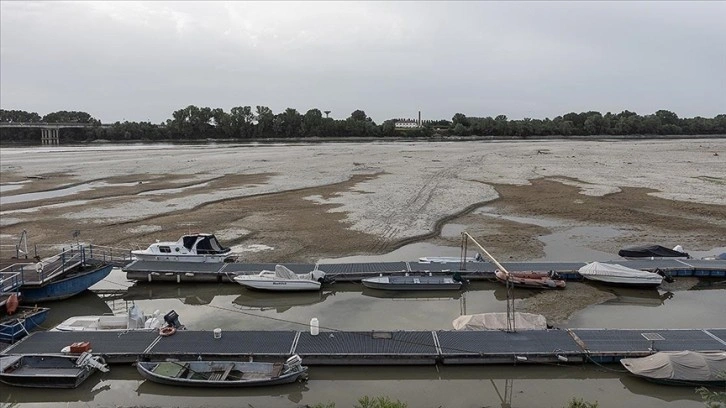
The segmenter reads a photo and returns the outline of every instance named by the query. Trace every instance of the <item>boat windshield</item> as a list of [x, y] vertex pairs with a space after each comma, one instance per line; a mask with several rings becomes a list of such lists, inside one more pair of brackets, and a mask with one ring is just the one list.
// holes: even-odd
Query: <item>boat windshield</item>
[[191, 251], [194, 245], [198, 238], [197, 236], [184, 236], [183, 239], [183, 245], [186, 249]]
[[215, 236], [211, 235], [201, 238], [197, 245], [197, 253], [201, 254], [220, 253], [226, 251], [226, 248], [222, 247], [218, 240], [217, 240]]

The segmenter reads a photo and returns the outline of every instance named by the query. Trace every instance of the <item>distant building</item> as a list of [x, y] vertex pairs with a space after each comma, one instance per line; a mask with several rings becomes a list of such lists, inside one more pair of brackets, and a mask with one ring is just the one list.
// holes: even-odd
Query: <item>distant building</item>
[[400, 129], [412, 129], [421, 127], [422, 124], [421, 119], [421, 113], [419, 110], [418, 115], [418, 120], [412, 119], [395, 119], [395, 128]]
[[395, 128], [400, 129], [411, 129], [420, 127], [420, 123], [416, 120], [410, 119], [395, 119]]

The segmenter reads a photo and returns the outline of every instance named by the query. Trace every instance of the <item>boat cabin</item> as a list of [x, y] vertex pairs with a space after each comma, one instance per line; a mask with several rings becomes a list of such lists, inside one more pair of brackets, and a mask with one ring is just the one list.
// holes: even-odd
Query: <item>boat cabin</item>
[[132, 251], [133, 255], [140, 259], [169, 260], [190, 260], [224, 261], [231, 251], [230, 248], [223, 247], [213, 234], [192, 234], [182, 236], [177, 242], [157, 242], [152, 244], [145, 250], [140, 250]]

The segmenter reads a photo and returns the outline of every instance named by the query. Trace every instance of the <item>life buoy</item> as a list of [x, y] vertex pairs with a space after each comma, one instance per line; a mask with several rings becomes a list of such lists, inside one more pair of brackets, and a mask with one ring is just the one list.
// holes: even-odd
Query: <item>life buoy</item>
[[12, 315], [17, 309], [19, 302], [17, 294], [13, 293], [9, 297], [6, 303], [6, 310], [8, 315]]
[[43, 269], [44, 266], [42, 261], [40, 262], [38, 262], [35, 267], [37, 272], [40, 273], [42, 273]]
[[176, 328], [172, 326], [166, 326], [159, 329], [159, 335], [165, 337], [171, 336], [172, 335], [176, 332]]

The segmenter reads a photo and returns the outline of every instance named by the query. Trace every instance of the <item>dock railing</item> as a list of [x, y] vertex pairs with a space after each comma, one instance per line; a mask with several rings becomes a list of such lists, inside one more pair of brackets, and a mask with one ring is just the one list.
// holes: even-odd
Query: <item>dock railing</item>
[[4, 271], [0, 271], [0, 294], [3, 294], [11, 292], [15, 292], [23, 284], [22, 273], [20, 272], [10, 271], [6, 272]]
[[92, 244], [88, 246], [87, 258], [98, 260], [108, 264], [113, 264], [117, 266], [125, 266], [133, 260], [130, 249], [117, 248], [106, 246], [94, 245]]
[[73, 268], [85, 262], [85, 248], [80, 245], [71, 245], [68, 249], [64, 249], [59, 253], [55, 255], [41, 259], [35, 266], [38, 276], [38, 281], [41, 283], [65, 272], [69, 269]]

